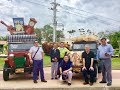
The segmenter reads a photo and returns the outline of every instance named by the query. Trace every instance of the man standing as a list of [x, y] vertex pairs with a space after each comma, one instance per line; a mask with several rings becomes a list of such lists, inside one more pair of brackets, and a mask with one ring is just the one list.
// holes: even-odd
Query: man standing
[[63, 42], [61, 42], [60, 45], [60, 47], [58, 48], [60, 52], [60, 63], [61, 61], [62, 60], [63, 60], [65, 54], [68, 54], [70, 51], [65, 47]]
[[65, 55], [63, 60], [60, 65], [60, 72], [62, 76], [62, 79], [66, 82], [67, 80], [68, 85], [71, 85], [72, 75], [72, 62], [69, 60], [69, 56], [67, 55]]
[[30, 48], [29, 53], [29, 57], [31, 61], [32, 59], [33, 63], [33, 82], [35, 83], [39, 83], [37, 81], [38, 77], [38, 73], [40, 70], [40, 74], [41, 82], [47, 82], [44, 78], [43, 64], [43, 59], [44, 53], [42, 48], [38, 46], [40, 45], [39, 44], [38, 41], [35, 41], [34, 44], [34, 46]]
[[57, 45], [58, 44], [54, 43], [53, 47], [50, 51], [51, 63], [51, 79], [57, 79], [57, 75], [58, 67], [58, 61], [60, 57], [60, 53], [58, 49], [57, 50]]
[[103, 77], [101, 82], [99, 83], [107, 83], [107, 86], [111, 86], [112, 84], [112, 79], [111, 66], [111, 57], [113, 53], [114, 49], [113, 49], [112, 45], [108, 44], [107, 45], [106, 38], [102, 38], [101, 40], [101, 44], [98, 48], [98, 56], [101, 61], [102, 69], [102, 75]]
[[[94, 54], [91, 50], [90, 52], [90, 46], [89, 45], [85, 45], [85, 50], [82, 54], [83, 62], [83, 66], [82, 70], [85, 81], [83, 84], [85, 84], [83, 85], [89, 84], [92, 86], [94, 82], [94, 70], [93, 66], [94, 58]], [[90, 74], [90, 84], [89, 82], [88, 74], [89, 76]]]

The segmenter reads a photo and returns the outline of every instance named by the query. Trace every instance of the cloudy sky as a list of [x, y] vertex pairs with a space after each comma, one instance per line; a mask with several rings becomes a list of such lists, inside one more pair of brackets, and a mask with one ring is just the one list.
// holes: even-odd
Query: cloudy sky
[[[67, 32], [68, 30], [72, 30], [72, 29], [76, 30], [76, 33], [73, 35], [78, 36], [79, 34], [78, 29], [83, 28], [85, 28], [85, 30], [89, 29], [95, 32], [96, 33], [101, 31], [110, 30], [116, 30], [120, 29], [120, 0], [57, 0], [57, 4], [58, 3], [61, 5], [57, 7], [58, 10], [57, 15], [57, 19], [58, 23], [62, 23], [64, 26], [64, 32], [68, 38], [68, 36], [69, 36]], [[37, 19], [38, 23], [37, 22], [36, 27], [40, 28], [47, 24], [50, 24], [51, 26], [53, 19], [53, 11], [49, 9], [53, 6], [49, 3], [53, 2], [53, 0], [0, 0], [0, 20], [2, 20], [9, 24], [12, 24], [13, 26], [13, 22], [12, 18], [19, 17], [23, 17], [24, 19], [25, 24], [28, 24], [29, 18], [33, 17]], [[0, 35], [4, 35], [8, 34], [6, 27], [1, 24], [0, 25]], [[58, 29], [62, 29], [62, 25], [61, 28], [59, 25]]]

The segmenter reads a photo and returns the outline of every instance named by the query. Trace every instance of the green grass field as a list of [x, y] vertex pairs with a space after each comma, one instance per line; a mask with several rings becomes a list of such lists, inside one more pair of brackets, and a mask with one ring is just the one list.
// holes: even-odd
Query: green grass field
[[2, 69], [4, 64], [4, 59], [6, 58], [0, 58], [0, 71]]
[[[120, 70], [120, 58], [112, 58], [112, 69], [115, 70]], [[50, 57], [45, 55], [44, 58], [44, 64], [45, 68], [46, 66], [50, 66], [51, 64]], [[4, 58], [0, 58], [0, 69], [2, 69], [4, 64]]]
[[120, 70], [120, 58], [112, 58], [112, 69], [115, 70]]
[[45, 55], [44, 58], [44, 66], [50, 66], [51, 64], [50, 56]]

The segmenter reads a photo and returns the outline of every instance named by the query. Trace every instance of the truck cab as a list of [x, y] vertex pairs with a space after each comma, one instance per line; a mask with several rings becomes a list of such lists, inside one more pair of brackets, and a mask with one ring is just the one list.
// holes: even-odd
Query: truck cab
[[[79, 57], [78, 57], [78, 59], [79, 60], [78, 63], [76, 65], [73, 64], [73, 72], [77, 72], [78, 73], [81, 72], [82, 67], [84, 66], [82, 65], [82, 52], [84, 52], [85, 49], [85, 45], [88, 44], [90, 46], [91, 51], [93, 51], [95, 55], [94, 60], [97, 60], [96, 55], [97, 55], [97, 42], [96, 41], [79, 41], [79, 42], [74, 42], [72, 43], [72, 51], [71, 52], [72, 55], [73, 53], [77, 53]], [[72, 60], [74, 64], [74, 61]], [[71, 57], [72, 57], [72, 56]], [[71, 58], [72, 59], [72, 58]]]
[[36, 40], [36, 36], [34, 35], [9, 35], [8, 37], [7, 35], [8, 47], [8, 55], [6, 59], [5, 58], [5, 63], [3, 69], [3, 78], [5, 81], [9, 80], [9, 75], [16, 74], [16, 75], [18, 74], [28, 72], [26, 73], [31, 74], [32, 72], [32, 67], [33, 67], [30, 61], [28, 53], [29, 53], [29, 49], [33, 46], [34, 41]]

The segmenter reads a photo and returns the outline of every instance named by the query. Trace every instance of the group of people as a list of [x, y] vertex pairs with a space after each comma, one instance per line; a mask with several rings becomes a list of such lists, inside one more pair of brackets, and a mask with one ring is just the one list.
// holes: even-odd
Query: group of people
[[[73, 64], [71, 60], [69, 55], [70, 51], [65, 47], [63, 42], [61, 42], [59, 47], [58, 48], [56, 43], [54, 43], [53, 47], [50, 51], [51, 63], [51, 80], [60, 78], [61, 79], [69, 85], [71, 85], [72, 77], [73, 71], [72, 73], [72, 68]], [[102, 38], [101, 41], [101, 45], [99, 46], [98, 47], [97, 57], [99, 58], [101, 64], [102, 70], [102, 81], [99, 82], [101, 83], [107, 83], [107, 86], [111, 86], [112, 85], [112, 81], [111, 64], [111, 57], [114, 51], [112, 46], [106, 42], [106, 38]], [[33, 60], [33, 82], [36, 83], [37, 83], [39, 72], [40, 70], [40, 77], [42, 82], [47, 82], [44, 77], [43, 64], [43, 56], [44, 56], [43, 52], [42, 47], [39, 47], [39, 43], [36, 41], [35, 40], [34, 44], [33, 48], [32, 46], [29, 52], [29, 56], [31, 60], [32, 62]], [[90, 84], [88, 85], [93, 85], [95, 76], [94, 57], [95, 57], [94, 52], [91, 51], [89, 45], [85, 45], [85, 50], [82, 54], [83, 65], [82, 70], [83, 75], [84, 79], [84, 83], [83, 84], [85, 85]]]

